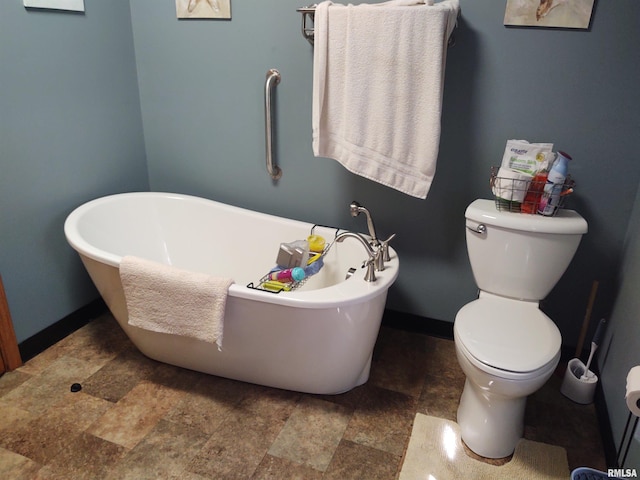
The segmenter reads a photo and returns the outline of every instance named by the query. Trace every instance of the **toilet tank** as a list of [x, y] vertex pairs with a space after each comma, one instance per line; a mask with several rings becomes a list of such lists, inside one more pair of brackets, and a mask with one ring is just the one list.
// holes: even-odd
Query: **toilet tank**
[[546, 297], [564, 273], [575, 253], [583, 235], [588, 231], [587, 221], [575, 211], [562, 209], [553, 217], [498, 211], [493, 200], [479, 199], [470, 204], [465, 212], [467, 249], [475, 281], [480, 290], [498, 295], [521, 300], [538, 301]]

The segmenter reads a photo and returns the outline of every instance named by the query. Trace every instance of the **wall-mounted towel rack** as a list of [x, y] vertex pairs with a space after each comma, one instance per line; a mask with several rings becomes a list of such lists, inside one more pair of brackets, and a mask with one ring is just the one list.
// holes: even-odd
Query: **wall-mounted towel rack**
[[[313, 4], [308, 6], [299, 8], [295, 11], [302, 13], [302, 19], [301, 28], [302, 36], [312, 45], [314, 45], [314, 22], [315, 12], [317, 4]], [[455, 37], [452, 33], [448, 41], [448, 46], [450, 47], [455, 45]], [[457, 29], [457, 22], [456, 27]]]
[[317, 5], [315, 4], [305, 7], [298, 8], [297, 11], [302, 14], [302, 20], [301, 31], [304, 38], [312, 45], [314, 44], [314, 30], [313, 26], [315, 11]]

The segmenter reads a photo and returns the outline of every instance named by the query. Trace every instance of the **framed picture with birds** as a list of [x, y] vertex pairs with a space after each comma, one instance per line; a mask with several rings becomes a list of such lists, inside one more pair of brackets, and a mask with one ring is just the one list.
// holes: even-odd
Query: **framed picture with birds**
[[514, 26], [547, 27], [582, 29], [588, 29], [590, 24], [595, 0], [507, 0], [503, 25]]

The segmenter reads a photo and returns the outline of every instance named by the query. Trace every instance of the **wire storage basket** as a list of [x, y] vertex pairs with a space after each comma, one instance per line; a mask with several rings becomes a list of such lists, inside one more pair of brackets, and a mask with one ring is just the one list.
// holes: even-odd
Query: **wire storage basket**
[[[251, 282], [247, 284], [247, 288], [264, 291], [275, 294], [293, 291], [301, 287], [306, 283], [310, 276], [314, 275], [323, 267], [324, 258], [336, 241], [340, 228], [317, 224], [314, 224], [310, 231], [309, 237], [313, 236], [316, 228], [321, 227], [335, 231], [333, 240], [329, 244], [324, 244], [324, 238], [318, 236], [322, 241], [321, 251], [315, 250], [308, 253], [303, 264], [302, 264], [305, 271], [305, 275], [303, 279], [297, 280], [278, 281], [271, 278], [271, 274], [279, 270], [284, 270], [284, 267], [277, 266], [259, 279], [258, 283]], [[316, 268], [309, 266], [313, 264]]]
[[535, 214], [539, 213], [549, 216], [553, 216], [563, 207], [566, 197], [574, 191], [575, 181], [568, 175], [563, 184], [554, 185], [545, 189], [547, 183], [545, 178], [536, 177], [526, 178], [521, 177], [515, 178], [510, 178], [498, 176], [499, 167], [491, 166], [490, 186], [494, 196], [497, 211], [504, 211], [527, 214]]

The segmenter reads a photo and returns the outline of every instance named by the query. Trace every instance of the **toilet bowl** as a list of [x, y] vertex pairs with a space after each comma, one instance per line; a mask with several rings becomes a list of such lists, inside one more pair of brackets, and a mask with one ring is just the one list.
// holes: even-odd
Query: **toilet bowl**
[[476, 200], [465, 210], [468, 253], [475, 281], [479, 288], [478, 298], [463, 306], [457, 314], [454, 323], [454, 339], [457, 358], [466, 378], [457, 414], [462, 439], [471, 450], [482, 457], [499, 458], [511, 455], [523, 433], [526, 398], [542, 387], [554, 372], [560, 359], [561, 335], [555, 323], [539, 309], [539, 301], [546, 297], [567, 268], [587, 228], [587, 222], [573, 210], [563, 210], [555, 217], [549, 217], [497, 211], [492, 200]]
[[461, 429], [461, 436], [468, 447], [480, 456], [491, 458], [503, 458], [512, 453], [523, 432], [526, 398], [543, 386], [553, 373], [560, 359], [561, 335], [555, 324], [538, 307], [535, 302], [525, 302], [502, 298], [481, 291], [479, 299], [466, 305], [458, 312], [454, 326], [454, 336], [457, 360], [466, 376], [465, 385], [458, 409], [457, 419]]

